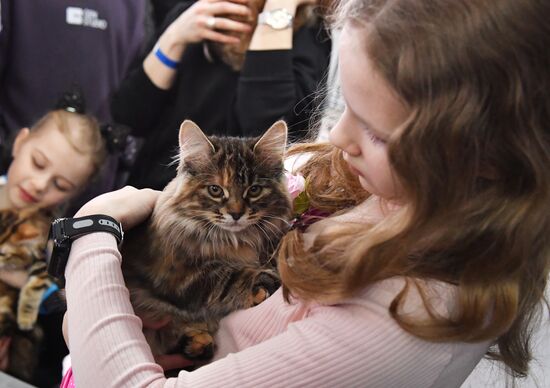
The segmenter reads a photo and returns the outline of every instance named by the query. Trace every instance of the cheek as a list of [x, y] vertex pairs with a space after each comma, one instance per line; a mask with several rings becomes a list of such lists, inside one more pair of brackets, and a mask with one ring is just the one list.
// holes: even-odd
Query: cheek
[[63, 204], [67, 202], [68, 200], [72, 198], [73, 194], [74, 193], [63, 193], [52, 189], [43, 199], [42, 204], [44, 207], [48, 208]]

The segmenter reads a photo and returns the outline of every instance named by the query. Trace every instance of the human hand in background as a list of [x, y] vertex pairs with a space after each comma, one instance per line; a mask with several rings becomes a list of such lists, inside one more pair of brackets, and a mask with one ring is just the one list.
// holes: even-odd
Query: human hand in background
[[227, 17], [233, 15], [246, 17], [250, 16], [250, 10], [247, 5], [248, 0], [234, 0], [230, 1], [222, 0], [199, 0], [179, 16], [167, 29], [158, 41], [160, 47], [169, 52], [171, 51], [173, 46], [184, 46], [190, 43], [196, 43], [205, 40], [210, 40], [223, 43], [236, 44], [240, 42], [237, 37], [228, 35], [224, 32], [249, 32], [253, 29], [249, 24], [233, 20]]
[[75, 217], [80, 217], [97, 214], [102, 214], [110, 216], [121, 222], [125, 230], [128, 230], [144, 221], [152, 212], [158, 197], [161, 192], [149, 189], [137, 189], [131, 186], [127, 186], [122, 189], [101, 195], [91, 200], [82, 207], [75, 215]]

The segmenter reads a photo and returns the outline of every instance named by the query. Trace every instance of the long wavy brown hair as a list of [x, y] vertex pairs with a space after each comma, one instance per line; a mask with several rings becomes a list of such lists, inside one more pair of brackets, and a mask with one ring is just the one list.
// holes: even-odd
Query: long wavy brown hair
[[[550, 88], [550, 25], [546, 17], [550, 14], [550, 3], [536, 0], [489, 0], [415, 1], [350, 0], [341, 4], [337, 20], [364, 27], [367, 42], [365, 52], [380, 73], [410, 108], [411, 116], [388, 144], [389, 159], [396, 177], [404, 189], [406, 205], [374, 227], [348, 225], [335, 232], [321, 234], [309, 250], [304, 252], [300, 233], [294, 230], [283, 240], [279, 253], [279, 267], [287, 296], [292, 295], [306, 301], [334, 302], [355, 294], [370, 284], [394, 276], [406, 277], [407, 285], [390, 306], [390, 314], [404, 330], [429, 341], [495, 341], [489, 355], [505, 362], [514, 376], [526, 376], [530, 359], [529, 337], [542, 302], [550, 266], [550, 103], [548, 95]], [[295, 152], [311, 151], [316, 155], [303, 170], [309, 182], [308, 193], [313, 203], [321, 203], [326, 210], [336, 210], [355, 205], [365, 198], [357, 194], [357, 181], [346, 173], [339, 153], [326, 146], [299, 146]], [[420, 287], [418, 279], [435, 279], [457, 285], [458, 312], [451, 317], [442, 317], [423, 299], [432, 318], [428, 321], [414, 321], [400, 313], [410, 287]]]

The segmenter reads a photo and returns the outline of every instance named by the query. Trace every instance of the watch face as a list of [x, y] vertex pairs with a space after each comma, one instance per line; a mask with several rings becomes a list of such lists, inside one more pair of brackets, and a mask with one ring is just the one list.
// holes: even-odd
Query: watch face
[[272, 11], [268, 15], [267, 24], [275, 29], [284, 29], [290, 27], [292, 19], [292, 14], [284, 9], [277, 9]]

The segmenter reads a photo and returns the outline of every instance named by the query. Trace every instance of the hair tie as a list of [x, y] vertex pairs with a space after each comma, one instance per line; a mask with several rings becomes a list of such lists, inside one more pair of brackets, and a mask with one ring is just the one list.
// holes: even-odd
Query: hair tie
[[103, 123], [105, 124], [100, 125], [100, 132], [105, 141], [107, 150], [109, 154], [118, 155], [118, 159], [123, 168], [130, 168], [135, 162], [140, 146], [139, 141], [131, 134], [132, 132], [131, 128], [127, 126], [119, 124]]
[[55, 109], [61, 109], [72, 113], [85, 114], [86, 107], [85, 100], [82, 90], [79, 85], [73, 84], [70, 89], [64, 92], [55, 105]]

